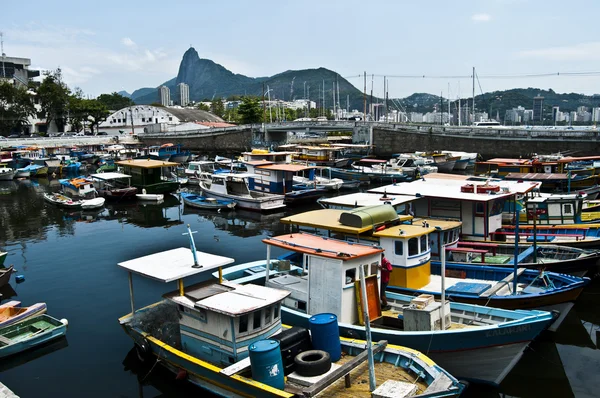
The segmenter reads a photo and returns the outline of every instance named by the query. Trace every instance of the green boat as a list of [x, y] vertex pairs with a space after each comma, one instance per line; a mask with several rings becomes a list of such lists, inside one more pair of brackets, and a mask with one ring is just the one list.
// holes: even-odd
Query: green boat
[[3, 265], [8, 253], [6, 252], [1, 252], [0, 250], [0, 266], [4, 266]]
[[176, 167], [178, 163], [149, 159], [134, 159], [116, 162], [118, 166], [123, 167], [123, 173], [131, 175], [131, 185], [137, 188], [140, 193], [145, 189], [147, 194], [163, 194], [173, 192], [180, 188], [179, 181], [171, 180], [170, 175], [171, 171], [169, 169]]
[[35, 347], [65, 335], [67, 329], [68, 321], [64, 319], [59, 320], [45, 314], [30, 318], [14, 325], [8, 326], [0, 329], [0, 359]]

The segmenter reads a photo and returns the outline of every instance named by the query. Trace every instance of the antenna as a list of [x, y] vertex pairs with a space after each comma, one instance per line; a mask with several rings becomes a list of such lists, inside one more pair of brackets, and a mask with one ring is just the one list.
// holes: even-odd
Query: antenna
[[4, 59], [6, 55], [4, 52], [3, 41], [3, 32], [0, 32], [0, 51], [2, 58], [2, 77], [4, 78], [6, 77], [5, 70], [5, 64]]

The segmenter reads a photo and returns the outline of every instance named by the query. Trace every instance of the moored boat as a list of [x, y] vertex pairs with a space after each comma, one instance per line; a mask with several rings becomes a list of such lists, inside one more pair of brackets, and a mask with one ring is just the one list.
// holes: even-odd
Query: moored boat
[[[191, 249], [179, 248], [119, 263], [119, 266], [129, 271], [131, 299], [131, 313], [120, 318], [119, 322], [133, 340], [139, 356], [146, 360], [161, 363], [174, 373], [205, 389], [223, 396], [283, 397], [334, 396], [343, 390], [354, 396], [372, 396], [363, 386], [368, 374], [365, 367], [352, 371], [369, 356], [364, 348], [372, 348], [357, 339], [339, 339], [338, 343], [328, 344], [328, 351], [312, 351], [317, 347], [319, 335], [310, 333], [306, 328], [294, 328], [283, 330], [281, 310], [284, 299], [290, 295], [289, 291], [254, 285], [241, 285], [229, 282], [208, 281], [184, 287], [183, 278], [213, 271], [231, 263], [233, 259], [196, 251], [191, 239]], [[372, 349], [377, 384], [384, 383], [410, 388], [411, 395], [418, 394], [425, 397], [447, 397], [458, 396], [463, 388], [456, 379], [421, 353], [380, 340]], [[162, 301], [140, 309], [134, 307], [132, 273], [165, 282], [178, 281], [178, 290], [163, 295]], [[342, 383], [341, 377], [351, 371], [355, 382], [348, 378]], [[310, 359], [309, 355], [318, 355], [320, 365]], [[305, 379], [309, 367], [312, 379]], [[330, 328], [331, 332], [337, 334], [337, 328]], [[333, 366], [333, 373], [326, 373]]]
[[0, 266], [3, 266], [5, 260], [8, 254], [8, 252], [6, 252], [0, 251]]
[[142, 189], [142, 192], [135, 195], [138, 200], [147, 201], [154, 201], [159, 202], [163, 200], [165, 195], [161, 194], [153, 194], [147, 193], [145, 189]]
[[43, 198], [48, 202], [57, 205], [61, 207], [70, 208], [81, 208], [82, 200], [73, 200], [72, 198], [56, 193], [48, 194], [50, 193], [44, 193]]
[[[0, 271], [0, 288], [8, 284], [10, 280], [10, 277], [14, 271], [14, 269], [12, 265], [10, 267], [6, 268], [1, 268]], [[2, 254], [4, 254], [4, 257], [6, 257], [6, 252]]]
[[97, 173], [90, 176], [94, 186], [99, 195], [109, 200], [118, 200], [135, 198], [138, 189], [130, 185], [131, 176], [126, 174], [111, 172], [104, 172], [102, 173]]
[[103, 207], [105, 203], [105, 198], [99, 197], [98, 198], [86, 199], [82, 200], [81, 207], [84, 210], [89, 210], [98, 209]]
[[37, 303], [27, 307], [20, 307], [20, 301], [11, 301], [4, 304], [0, 305], [0, 328], [12, 325], [23, 321], [29, 318], [45, 313], [47, 309], [46, 303]]
[[8, 357], [36, 347], [47, 342], [65, 335], [68, 323], [66, 319], [59, 320], [45, 314], [43, 314], [25, 320], [16, 324], [9, 326], [0, 328], [0, 358]]
[[14, 178], [15, 174], [15, 170], [11, 168], [7, 167], [0, 167], [0, 181], [10, 181]]
[[228, 209], [233, 209], [236, 205], [235, 201], [229, 200], [220, 200], [216, 199], [185, 192], [181, 192], [180, 195], [185, 205], [198, 208], [207, 209], [211, 209], [218, 210], [227, 208]]

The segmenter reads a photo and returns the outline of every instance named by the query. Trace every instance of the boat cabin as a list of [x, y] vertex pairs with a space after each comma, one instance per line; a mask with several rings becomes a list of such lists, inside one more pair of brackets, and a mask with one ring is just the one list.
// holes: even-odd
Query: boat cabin
[[349, 194], [323, 198], [318, 201], [321, 206], [327, 209], [331, 209], [348, 210], [360, 207], [371, 206], [375, 206], [383, 204], [388, 204], [394, 207], [397, 214], [407, 215], [409, 214], [412, 202], [419, 199], [415, 196], [407, 195], [390, 195], [375, 193], [359, 192]]
[[248, 186], [250, 190], [262, 192], [282, 194], [293, 191], [293, 178], [296, 173], [308, 171], [314, 171], [316, 167], [297, 164], [276, 164], [264, 161], [255, 161], [251, 162], [244, 162], [249, 173], [254, 175], [248, 178]]
[[379, 306], [378, 279], [382, 249], [375, 245], [354, 244], [330, 238], [304, 233], [295, 233], [262, 239], [267, 246], [267, 262], [266, 271], [270, 269], [271, 246], [294, 252], [303, 256], [302, 267], [305, 272], [301, 275], [289, 274], [276, 276], [270, 279], [267, 271], [265, 286], [285, 290], [291, 293], [284, 301], [285, 306], [308, 314], [331, 313], [336, 315], [339, 322], [353, 324], [360, 323], [360, 313], [357, 301], [357, 292], [360, 287], [360, 267], [364, 267], [367, 287], [367, 299], [370, 315], [374, 308]]
[[[150, 312], [156, 307], [161, 313], [161, 322], [156, 327], [165, 327], [164, 318], [172, 314], [177, 323], [180, 341], [172, 343], [183, 352], [216, 365], [226, 367], [248, 356], [248, 345], [256, 341], [267, 338], [282, 330], [281, 315], [281, 303], [291, 292], [255, 285], [241, 285], [226, 281], [221, 283], [216, 280], [211, 280], [184, 287], [183, 278], [213, 271], [234, 261], [230, 258], [214, 255], [185, 248], [178, 248], [119, 263], [119, 266], [129, 271], [132, 311], [129, 318], [139, 317], [139, 328], [153, 328]], [[165, 301], [138, 310], [134, 309], [132, 273], [167, 283], [177, 281], [178, 288], [164, 295]], [[144, 323], [145, 315], [149, 318]], [[130, 321], [122, 319], [122, 323]]]
[[195, 176], [200, 177], [203, 175], [214, 174], [216, 169], [214, 161], [192, 161], [188, 163], [184, 173], [188, 176]]
[[296, 154], [293, 152], [287, 151], [271, 152], [267, 150], [255, 149], [250, 152], [242, 152], [242, 162], [261, 161], [268, 161], [272, 163], [292, 163], [292, 155]]
[[179, 182], [175, 181], [169, 181], [167, 176], [170, 176], [170, 168], [176, 167], [179, 163], [148, 159], [132, 159], [128, 160], [115, 162], [122, 167], [125, 174], [131, 175], [131, 184], [141, 191], [145, 190], [149, 194], [156, 194], [174, 192], [179, 188]]
[[95, 188], [92, 180], [82, 177], [79, 177], [71, 179], [60, 179], [59, 182], [61, 185], [64, 193], [68, 196], [74, 198], [81, 198], [88, 199], [95, 198], [98, 193]]
[[242, 196], [251, 196], [248, 181], [250, 177], [255, 177], [255, 174], [243, 173], [235, 174], [221, 173], [210, 175], [210, 180], [205, 182], [207, 188], [219, 194]]
[[582, 215], [583, 203], [585, 196], [580, 194], [566, 194], [562, 195], [554, 194], [553, 195], [539, 196], [528, 199], [526, 203], [526, 208], [527, 224], [549, 225], [566, 224], [577, 224], [582, 222]]

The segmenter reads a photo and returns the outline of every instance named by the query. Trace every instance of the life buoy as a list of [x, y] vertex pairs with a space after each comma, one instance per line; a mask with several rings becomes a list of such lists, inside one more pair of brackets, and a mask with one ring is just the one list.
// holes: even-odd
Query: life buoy
[[320, 350], [308, 350], [297, 355], [294, 359], [296, 371], [300, 376], [311, 377], [321, 375], [327, 372], [331, 369], [331, 359], [328, 352]]

